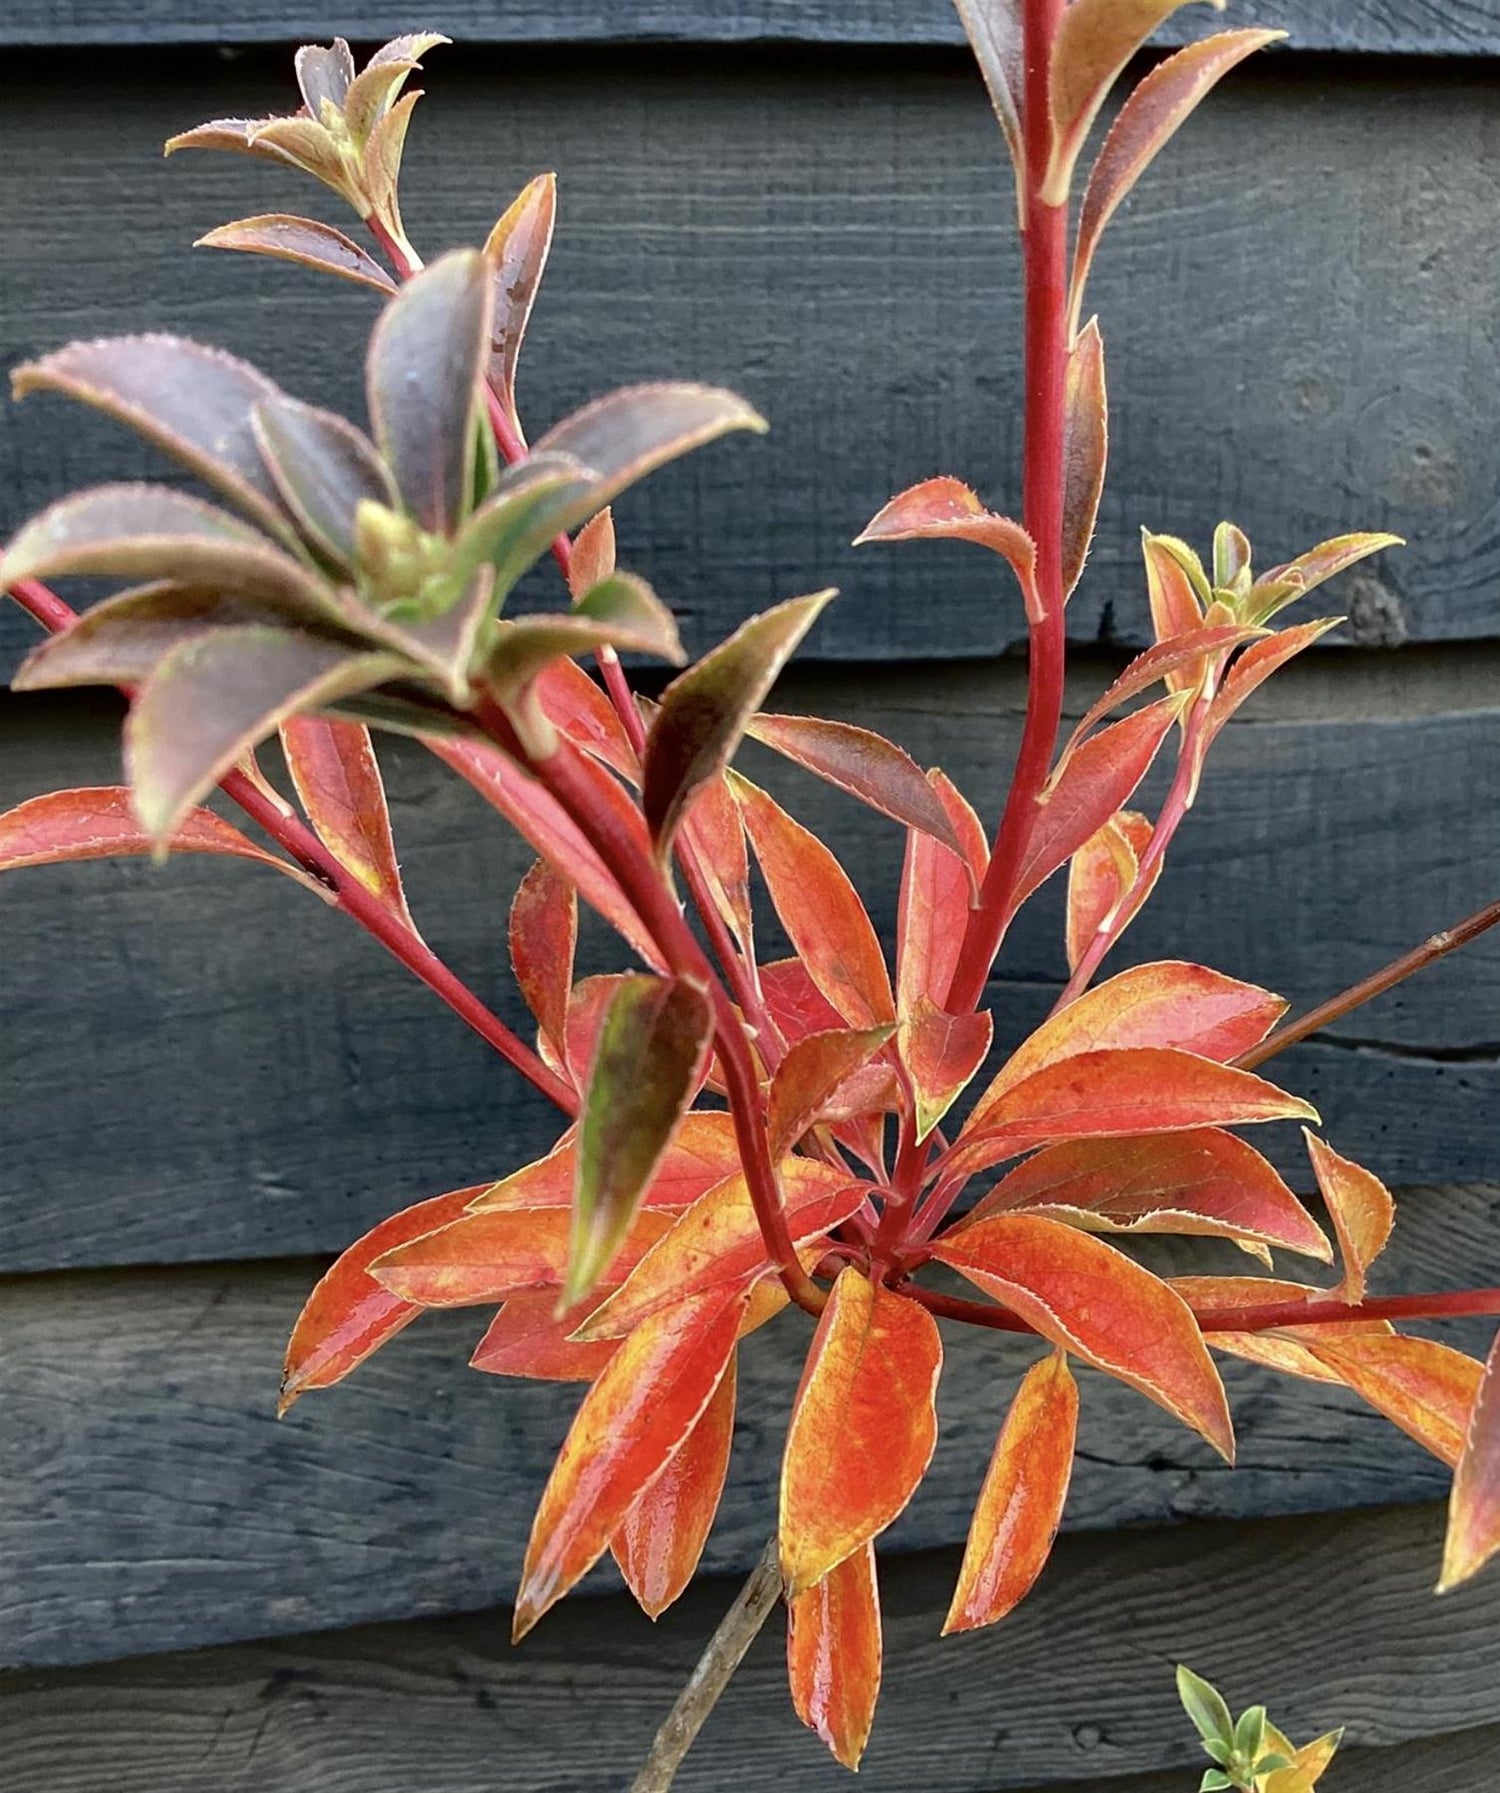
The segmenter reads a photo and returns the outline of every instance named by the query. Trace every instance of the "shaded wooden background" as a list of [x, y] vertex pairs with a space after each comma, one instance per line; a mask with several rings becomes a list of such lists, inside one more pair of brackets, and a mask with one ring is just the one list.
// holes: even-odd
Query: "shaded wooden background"
[[[397, 1205], [516, 1165], [548, 1143], [552, 1118], [450, 1017], [342, 920], [254, 869], [188, 864], [32, 871], [0, 883], [3, 1151], [0, 1167], [0, 1663], [0, 1779], [24, 1793], [618, 1788], [772, 1518], [775, 1453], [801, 1339], [790, 1321], [749, 1357], [732, 1491], [710, 1549], [711, 1579], [654, 1631], [600, 1581], [515, 1655], [500, 1640], [532, 1505], [574, 1397], [464, 1372], [472, 1319], [416, 1327], [345, 1387], [272, 1418], [283, 1337], [328, 1254]], [[429, 21], [380, 3], [325, 10], [303, 0], [4, 0], [0, 7], [0, 358], [7, 367], [68, 337], [145, 327], [179, 330], [246, 352], [307, 398], [353, 406], [368, 302], [292, 270], [187, 247], [221, 219], [317, 197], [248, 162], [157, 155], [162, 137], [203, 116], [271, 111], [287, 96], [287, 44], [340, 27], [360, 40], [428, 21], [470, 41], [433, 56], [409, 160], [408, 217], [424, 250], [475, 238], [538, 167], [560, 170], [560, 234], [521, 380], [532, 428], [614, 382], [682, 373], [736, 385], [772, 418], [767, 440], [722, 443], [663, 475], [620, 507], [623, 550], [681, 609], [700, 648], [764, 603], [834, 580], [844, 589], [780, 699], [883, 727], [994, 811], [1025, 698], [1018, 607], [975, 554], [844, 547], [893, 489], [946, 470], [1013, 506], [1018, 471], [1017, 278], [1005, 168], [981, 89], [940, 0], [455, 0]], [[1350, 624], [1231, 729], [1130, 956], [1197, 955], [1309, 1003], [1500, 889], [1500, 492], [1496, 0], [1255, 0], [1231, 18], [1290, 25], [1297, 45], [1240, 72], [1164, 158], [1105, 247], [1093, 294], [1109, 345], [1115, 459], [1096, 554], [1073, 606], [1078, 709], [1143, 636], [1138, 524], [1202, 538], [1228, 514], [1276, 561], [1343, 526], [1390, 527], [1411, 540], [1336, 592]], [[1444, 1474], [1338, 1394], [1231, 1370], [1243, 1463], [1231, 1474], [1134, 1396], [1091, 1378], [1068, 1536], [1037, 1597], [993, 1637], [938, 1646], [936, 1633], [991, 1437], [1025, 1353], [965, 1336], [952, 1340], [940, 1460], [889, 1543], [889, 1687], [866, 1774], [876, 1787], [978, 1793], [1064, 1782], [1141, 1793], [1196, 1785], [1170, 1664], [1183, 1657], [1304, 1734], [1347, 1721], [1355, 1745], [1330, 1790], [1476, 1793], [1500, 1783], [1500, 1593], [1493, 1582], [1432, 1602]], [[1332, 1138], [1402, 1186], [1403, 1216], [1383, 1288], [1499, 1280], [1500, 945], [1485, 943], [1287, 1057], [1285, 1079], [1320, 1103]], [[436, 946], [509, 1016], [502, 915], [525, 856], [418, 750], [386, 756], [417, 917]], [[0, 412], [0, 533], [71, 485], [160, 471], [127, 436], [45, 397]], [[770, 1638], [724, 1706], [682, 1784], [831, 1787], [841, 1780], [789, 1715]], [[0, 697], [0, 802], [117, 775], [116, 706], [104, 696]], [[896, 832], [758, 759], [786, 799], [829, 830], [891, 932]], [[1039, 1019], [1063, 975], [1055, 897], [1017, 930], [992, 989], [1007, 1038]], [[0, 611], [0, 672], [31, 638], [14, 608]]]

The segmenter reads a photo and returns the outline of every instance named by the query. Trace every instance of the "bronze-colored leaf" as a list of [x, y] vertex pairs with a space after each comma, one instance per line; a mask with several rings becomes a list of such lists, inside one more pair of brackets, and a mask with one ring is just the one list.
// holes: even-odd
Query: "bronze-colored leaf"
[[356, 143], [364, 143], [376, 122], [392, 107], [409, 75], [420, 67], [420, 59], [429, 49], [452, 41], [439, 33], [405, 34], [392, 40], [375, 53], [351, 85], [343, 106], [346, 126]]
[[321, 118], [325, 102], [340, 112], [355, 74], [353, 58], [348, 43], [338, 36], [330, 46], [303, 45], [294, 54], [294, 68], [298, 85], [309, 113], [315, 118]]
[[1063, 589], [1069, 596], [1081, 576], [1093, 537], [1106, 472], [1108, 433], [1108, 413], [1102, 340], [1096, 320], [1091, 320], [1072, 342], [1066, 371], [1065, 400], [1063, 554]]
[[611, 508], [606, 506], [587, 522], [572, 541], [568, 576], [569, 590], [575, 602], [583, 598], [592, 587], [612, 574], [616, 567], [616, 540]]
[[282, 213], [266, 213], [231, 222], [213, 229], [195, 241], [195, 247], [211, 247], [268, 256], [333, 274], [388, 296], [396, 291], [395, 282], [370, 255], [343, 233], [320, 221]]
[[300, 801], [316, 833], [337, 860], [409, 927], [413, 927], [400, 875], [382, 777], [367, 727], [321, 716], [293, 716], [281, 725], [280, 733], [285, 759]]
[[1024, 191], [1025, 155], [1020, 119], [1020, 106], [1024, 92], [1024, 34], [1020, 0], [955, 0], [957, 11], [981, 71], [1015, 168], [1018, 196]]
[[726, 768], [748, 724], [785, 664], [834, 593], [830, 590], [787, 602], [751, 619], [666, 688], [648, 740], [644, 760], [643, 807], [658, 853], [667, 854], [685, 807], [699, 788]]
[[551, 245], [556, 209], [556, 175], [548, 172], [531, 180], [493, 227], [483, 250], [490, 267], [494, 291], [488, 377], [518, 436], [522, 433], [515, 401], [515, 379], [519, 353]]
[[894, 497], [855, 540], [855, 545], [873, 541], [893, 541], [917, 539], [958, 539], [984, 546], [1008, 561], [1020, 584], [1027, 617], [1034, 622], [1042, 617], [1042, 605], [1035, 575], [1036, 551], [1033, 540], [1017, 522], [987, 510], [973, 491], [956, 479], [944, 476], [923, 482]]
[[82, 615], [68, 629], [39, 643], [12, 678], [12, 689], [31, 690], [97, 684], [132, 685], [146, 679], [164, 653], [187, 639], [224, 624], [261, 621], [307, 620], [293, 612], [278, 613], [274, 607], [249, 600], [226, 599], [215, 587], [162, 581], [116, 594]]

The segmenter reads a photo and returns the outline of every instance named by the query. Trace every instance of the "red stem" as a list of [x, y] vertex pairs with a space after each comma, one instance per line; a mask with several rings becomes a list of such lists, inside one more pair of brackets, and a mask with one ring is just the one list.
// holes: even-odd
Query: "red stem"
[[[220, 789], [330, 892], [337, 907], [357, 921], [541, 1092], [572, 1117], [578, 1110], [577, 1093], [482, 1003], [418, 936], [341, 865], [311, 830], [295, 816], [282, 809], [244, 773], [234, 769], [220, 783]], [[11, 595], [50, 632], [58, 633], [77, 620], [77, 612], [37, 580], [20, 580], [10, 588]]]
[[1015, 769], [977, 908], [971, 915], [945, 1005], [955, 1015], [976, 1008], [1013, 911], [1016, 885], [1054, 753], [1064, 694], [1065, 642], [1062, 549], [1066, 366], [1068, 358], [1067, 294], [1068, 206], [1046, 206], [1039, 196], [1050, 150], [1049, 72], [1052, 48], [1065, 0], [1026, 0], [1024, 122], [1027, 197], [1021, 235], [1025, 275], [1025, 416], [1023, 521], [1037, 548], [1036, 579], [1041, 616], [1029, 619], [1029, 680], [1027, 710]]

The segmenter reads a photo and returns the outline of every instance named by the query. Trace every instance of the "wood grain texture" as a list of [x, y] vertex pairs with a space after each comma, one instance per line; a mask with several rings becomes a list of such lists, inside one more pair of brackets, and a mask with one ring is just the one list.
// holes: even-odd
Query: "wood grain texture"
[[[0, 1031], [7, 1149], [0, 1163], [0, 1269], [236, 1258], [335, 1250], [398, 1206], [526, 1163], [557, 1135], [555, 1113], [350, 923], [287, 881], [236, 864], [182, 861], [161, 870], [126, 862], [28, 870], [0, 878]], [[1199, 803], [1180, 836], [1164, 883], [1120, 959], [1194, 957], [1279, 990], [1300, 1009], [1352, 982], [1500, 890], [1500, 843], [1480, 819], [1500, 804], [1500, 718], [1487, 705], [1500, 677], [1489, 655], [1384, 660], [1348, 653], [1290, 670], [1216, 748]], [[1500, 1093], [1500, 943], [1492, 935], [1286, 1057], [1275, 1073], [1320, 1104], [1332, 1139], [1396, 1183], [1480, 1181], [1500, 1177], [1491, 1116]], [[501, 823], [418, 747], [384, 746], [399, 845], [419, 923], [438, 950], [517, 1025], [525, 1024], [504, 963], [504, 911], [528, 856]], [[887, 729], [925, 763], [941, 762], [992, 816], [1015, 748], [1020, 670], [1005, 663], [923, 676], [808, 668], [787, 678], [777, 701]], [[56, 785], [116, 779], [115, 714], [107, 704], [61, 698], [0, 703], [0, 808]], [[832, 839], [891, 941], [900, 848], [898, 829], [757, 748], [744, 763]], [[1015, 1044], [1047, 1011], [1062, 979], [1060, 888], [1048, 888], [1017, 924], [992, 990], [1002, 1048]], [[1269, 1129], [1298, 1187], [1311, 1186], [1295, 1128]], [[1080, 667], [1070, 707], [1078, 711], [1109, 676], [1098, 661]], [[592, 969], [626, 962], [596, 933], [585, 947]]]
[[[883, 1701], [859, 1784], [883, 1793], [988, 1793], [1067, 1781], [1057, 1793], [1189, 1793], [1195, 1744], [1172, 1690], [1172, 1664], [1185, 1658], [1219, 1681], [1236, 1706], [1261, 1698], [1295, 1737], [1347, 1723], [1351, 1745], [1327, 1793], [1492, 1793], [1500, 1743], [1500, 1584], [1489, 1578], [1438, 1604], [1428, 1592], [1441, 1529], [1438, 1510], [1424, 1509], [1063, 1540], [1036, 1593], [998, 1629], [944, 1642], [936, 1636], [958, 1561], [952, 1550], [881, 1561], [887, 1656]], [[619, 1597], [565, 1604], [516, 1652], [508, 1647], [505, 1613], [352, 1630], [59, 1673], [15, 1675], [0, 1683], [8, 1793], [391, 1793], [416, 1786], [424, 1793], [598, 1793], [622, 1787], [730, 1595], [729, 1583], [701, 1583], [653, 1629]], [[774, 1617], [682, 1769], [682, 1793], [716, 1793], [731, 1782], [738, 1793], [831, 1793], [849, 1783], [789, 1711], [778, 1621]]]
[[[718, 6], [707, 0], [503, 0], [451, 0], [443, 9], [443, 29], [460, 41], [492, 43], [654, 39], [920, 44], [962, 41], [947, 0], [729, 0]], [[319, 7], [306, 0], [270, 0], [259, 6], [242, 0], [152, 0], [133, 6], [126, 0], [10, 0], [0, 20], [0, 45], [76, 45], [215, 42], [246, 43], [309, 38], [324, 42], [335, 31], [354, 39], [375, 39], [411, 29], [411, 12], [398, 0], [362, 0]], [[1493, 55], [1500, 46], [1500, 27], [1484, 0], [1349, 0], [1333, 9], [1309, 0], [1246, 0], [1236, 22], [1285, 26], [1305, 48], [1446, 55]], [[1173, 21], [1159, 41], [1178, 42], [1201, 31], [1192, 21]]]
[[[579, 1391], [480, 1375], [464, 1365], [488, 1318], [485, 1310], [431, 1315], [401, 1335], [337, 1389], [305, 1397], [282, 1423], [273, 1417], [282, 1346], [321, 1263], [289, 1263], [29, 1277], [0, 1283], [6, 1345], [0, 1357], [0, 1455], [8, 1490], [0, 1514], [0, 1662], [65, 1663], [377, 1619], [467, 1610], [512, 1596], [535, 1503]], [[1071, 1529], [1340, 1509], [1443, 1495], [1448, 1471], [1343, 1392], [1225, 1364], [1239, 1435], [1239, 1466], [1231, 1471], [1201, 1442], [1134, 1391], [1085, 1373], [1080, 1455], [1064, 1523]], [[961, 1541], [1014, 1381], [1037, 1353], [1034, 1342], [948, 1327], [938, 1452], [922, 1491], [888, 1536], [896, 1551]], [[774, 1523], [779, 1449], [810, 1326], [792, 1313], [749, 1340], [742, 1356], [737, 1442], [726, 1499], [705, 1560], [718, 1571], [748, 1568]], [[1499, 1189], [1404, 1191], [1396, 1242], [1376, 1270], [1380, 1290], [1494, 1278]], [[1245, 1262], [1230, 1246], [1162, 1241], [1149, 1258], [1161, 1270], [1235, 1270]], [[1447, 1329], [1453, 1341], [1482, 1352], [1492, 1329], [1482, 1321]]]
[[[678, 50], [435, 54], [409, 161], [407, 217], [423, 249], [482, 237], [500, 208], [539, 166], [560, 170], [560, 233], [521, 372], [521, 401], [534, 429], [610, 384], [670, 374], [717, 380], [743, 390], [773, 421], [769, 439], [722, 442], [657, 476], [620, 506], [621, 552], [684, 611], [688, 641], [701, 648], [755, 608], [832, 581], [845, 589], [808, 644], [821, 657], [896, 660], [993, 653], [1022, 635], [1021, 608], [1001, 573], [961, 543], [853, 550], [845, 546], [892, 492], [936, 472], [962, 476], [1002, 510], [1018, 503], [1019, 295], [1008, 169], [978, 78], [957, 53], [808, 50], [795, 56]], [[1411, 541], [1333, 593], [1365, 643], [1488, 637], [1500, 622], [1500, 448], [1491, 399], [1500, 377], [1491, 293], [1500, 133], [1490, 82], [1475, 69], [1279, 57], [1239, 71], [1154, 170], [1103, 248], [1094, 291], [1109, 354], [1114, 459], [1097, 550], [1068, 614], [1077, 639], [1140, 640], [1146, 615], [1137, 541], [1141, 523], [1203, 541], [1223, 515], [1244, 524], [1267, 564], [1350, 526], [1393, 528]], [[282, 54], [237, 60], [119, 56], [70, 68], [44, 57], [7, 74], [3, 365], [75, 337], [140, 327], [185, 331], [264, 361], [297, 394], [359, 410], [357, 363], [371, 299], [296, 269], [187, 247], [226, 217], [321, 202], [312, 183], [230, 157], [159, 158], [162, 138], [209, 113], [258, 115], [289, 96]], [[0, 533], [65, 489], [98, 478], [156, 476], [162, 464], [116, 427], [46, 395], [0, 413]], [[0, 607], [0, 670], [30, 636]]]

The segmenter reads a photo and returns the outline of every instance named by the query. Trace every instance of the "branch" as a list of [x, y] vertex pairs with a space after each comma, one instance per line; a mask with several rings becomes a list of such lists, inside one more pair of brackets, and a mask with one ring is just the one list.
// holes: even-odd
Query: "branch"
[[773, 1538], [714, 1634], [674, 1706], [657, 1733], [648, 1757], [631, 1786], [630, 1793], [667, 1793], [684, 1758], [783, 1591], [777, 1539]]
[[1473, 941], [1500, 922], [1500, 900], [1493, 901], [1447, 930], [1438, 933], [1387, 966], [1273, 1032], [1257, 1046], [1232, 1061], [1237, 1068], [1254, 1069], [1284, 1049], [1316, 1033], [1349, 1012], [1389, 990], [1422, 969]]

